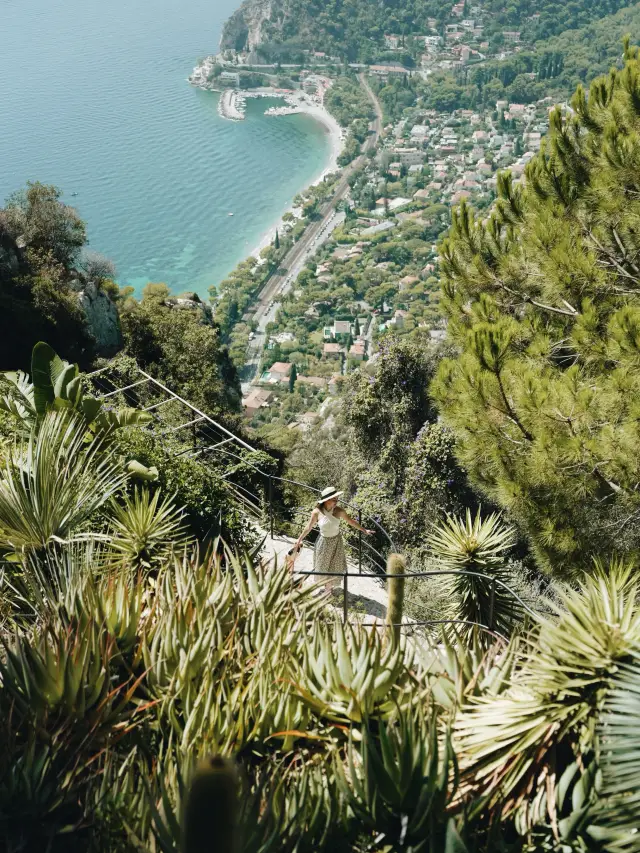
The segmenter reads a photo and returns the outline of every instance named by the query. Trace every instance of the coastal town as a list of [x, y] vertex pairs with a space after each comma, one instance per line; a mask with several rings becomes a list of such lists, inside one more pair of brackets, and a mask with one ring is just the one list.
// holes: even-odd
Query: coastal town
[[[232, 53], [207, 58], [193, 72], [191, 84], [220, 91], [220, 115], [237, 120], [245, 117], [247, 97], [280, 98], [285, 106], [268, 106], [267, 113], [278, 117], [306, 110], [325, 120], [330, 116], [331, 88], [364, 75], [380, 103], [386, 123], [375, 147], [349, 178], [349, 193], [341, 205], [344, 212], [311, 248], [300, 273], [278, 289], [260, 333], [260, 368], [246, 387], [242, 408], [252, 428], [304, 433], [324, 418], [347, 376], [357, 368], [373, 369], [381, 340], [388, 334], [416, 336], [435, 347], [447, 336], [439, 304], [438, 241], [450, 224], [452, 209], [466, 201], [482, 211], [494, 201], [500, 172], [509, 172], [514, 184], [522, 180], [527, 164], [541, 147], [555, 99], [548, 97], [522, 103], [503, 98], [472, 108], [436, 109], [425, 95], [434, 74], [464, 75], [491, 59], [503, 61], [526, 48], [519, 31], [504, 30], [488, 40], [482, 7], [457, 2], [444, 26], [433, 18], [425, 35], [384, 35], [389, 61], [341, 66], [335, 58], [320, 52], [308, 52], [302, 63], [276, 67], [259, 63], [255, 52]], [[231, 332], [231, 339], [250, 349], [256, 342], [257, 323], [249, 305]], [[294, 234], [303, 216], [301, 207], [293, 208], [278, 226], [279, 240]], [[343, 151], [365, 113], [343, 120], [339, 141]], [[411, 93], [399, 109], [389, 106], [389, 92]], [[264, 283], [263, 267], [273, 246], [256, 259], [255, 274]], [[392, 57], [415, 56], [412, 68]], [[353, 156], [362, 150], [356, 141]]]

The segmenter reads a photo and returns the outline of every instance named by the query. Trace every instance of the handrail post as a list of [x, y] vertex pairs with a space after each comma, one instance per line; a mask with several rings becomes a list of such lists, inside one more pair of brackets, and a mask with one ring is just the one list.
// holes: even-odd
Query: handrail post
[[348, 570], [344, 572], [343, 581], [343, 624], [346, 624], [348, 620]]
[[493, 632], [494, 628], [494, 614], [495, 604], [496, 586], [495, 579], [492, 579], [491, 585], [490, 596], [489, 619], [489, 624], [488, 626]]
[[[358, 532], [358, 555], [359, 573], [362, 574], [362, 532], [360, 529]], [[362, 512], [360, 508], [358, 511], [358, 521], [361, 528], [362, 525]]]
[[273, 481], [271, 475], [269, 475], [268, 480], [269, 509], [270, 529], [270, 536], [272, 540], [274, 537], [274, 519], [273, 496]]

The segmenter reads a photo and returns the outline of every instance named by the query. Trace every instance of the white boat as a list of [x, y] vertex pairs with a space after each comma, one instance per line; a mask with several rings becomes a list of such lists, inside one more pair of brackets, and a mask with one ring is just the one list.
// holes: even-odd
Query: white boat
[[228, 213], [229, 218], [230, 217], [235, 215], [233, 214], [235, 213], [232, 212]]

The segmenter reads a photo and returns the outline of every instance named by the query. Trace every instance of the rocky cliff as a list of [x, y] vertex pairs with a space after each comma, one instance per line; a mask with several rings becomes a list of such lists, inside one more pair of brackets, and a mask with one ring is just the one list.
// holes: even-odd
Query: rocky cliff
[[90, 333], [95, 338], [97, 351], [101, 356], [110, 357], [115, 355], [122, 346], [122, 336], [119, 316], [116, 306], [105, 292], [94, 282], [81, 283], [75, 283], [74, 290], [77, 290], [77, 296], [78, 302], [85, 316]]
[[314, 16], [324, 4], [323, 0], [318, 4], [310, 4], [305, 0], [245, 0], [239, 9], [226, 23], [221, 40], [221, 50], [231, 50], [251, 52], [261, 45], [294, 41], [310, 45], [316, 39], [317, 21]]
[[274, 0], [246, 0], [239, 9], [233, 14], [224, 27], [221, 43], [221, 50], [231, 49], [239, 51], [252, 50], [265, 41], [264, 27], [271, 19], [274, 8]]

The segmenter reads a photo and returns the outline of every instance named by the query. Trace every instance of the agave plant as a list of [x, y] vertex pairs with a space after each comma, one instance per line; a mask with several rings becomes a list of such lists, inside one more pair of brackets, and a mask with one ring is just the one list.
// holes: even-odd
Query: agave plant
[[404, 642], [385, 646], [384, 640], [376, 630], [337, 623], [326, 625], [318, 625], [304, 647], [301, 661], [294, 668], [295, 690], [313, 712], [321, 718], [335, 724], [349, 725], [373, 718], [386, 719], [401, 705], [417, 701], [419, 693], [413, 689], [412, 656]]
[[187, 528], [184, 519], [184, 511], [175, 505], [171, 497], [162, 498], [160, 489], [151, 494], [148, 488], [135, 487], [132, 495], [125, 494], [118, 500], [112, 499], [110, 516], [111, 550], [116, 559], [121, 559], [136, 570], [147, 570], [155, 568], [174, 552], [179, 552], [188, 542]]
[[443, 630], [442, 642], [438, 645], [419, 649], [420, 654], [431, 696], [436, 703], [447, 712], [453, 712], [463, 704], [478, 696], [498, 696], [509, 688], [515, 673], [523, 658], [522, 643], [516, 634], [508, 643], [498, 642], [488, 650], [475, 633], [465, 639], [458, 630]]
[[[350, 831], [346, 800], [340, 788], [331, 763], [305, 762], [297, 766], [286, 767], [280, 761], [267, 759], [260, 768], [238, 765], [238, 773], [227, 779], [231, 762], [215, 762], [225, 771], [223, 779], [210, 780], [207, 774], [195, 781], [188, 766], [184, 767], [172, 756], [167, 756], [158, 773], [147, 780], [147, 811], [152, 821], [152, 844], [144, 848], [169, 853], [195, 853], [202, 849], [214, 849], [211, 839], [228, 842], [224, 849], [236, 853], [310, 853], [317, 850], [350, 851]], [[233, 790], [220, 790], [221, 782], [235, 789], [236, 803], [228, 803]], [[198, 789], [194, 798], [188, 782], [190, 776]], [[204, 847], [195, 846], [196, 832], [204, 839]], [[228, 806], [221, 810], [224, 801]]]
[[105, 449], [101, 438], [97, 436], [86, 442], [84, 421], [66, 412], [46, 412], [39, 426], [32, 428], [26, 448], [16, 445], [0, 476], [0, 548], [15, 554], [25, 551], [42, 550], [53, 544], [64, 544], [87, 536], [80, 533], [83, 524], [124, 486], [127, 476], [113, 452]]
[[[561, 595], [555, 620], [545, 618], [530, 639], [530, 647], [519, 672], [514, 675], [511, 687], [501, 694], [477, 697], [464, 707], [454, 723], [464, 779], [469, 794], [477, 797], [480, 809], [492, 808], [504, 815], [516, 814], [523, 832], [546, 818], [555, 821], [559, 785], [567, 768], [576, 760], [583, 769], [588, 767], [596, 749], [596, 730], [621, 665], [637, 650], [640, 642], [640, 613], [636, 605], [637, 588], [630, 581], [630, 568], [621, 573], [618, 568], [610, 574], [584, 578], [582, 591], [566, 591]], [[545, 789], [545, 799], [539, 803], [548, 811], [546, 817], [539, 809], [531, 807], [536, 792]], [[592, 784], [589, 789], [591, 798], [583, 807], [591, 807], [597, 792]], [[577, 777], [570, 777], [571, 785], [586, 784]]]
[[395, 717], [386, 723], [382, 722], [373, 729], [367, 725], [363, 726], [361, 742], [349, 741], [348, 779], [339, 762], [337, 768], [344, 795], [361, 826], [394, 851], [406, 850], [412, 853], [441, 853], [444, 847], [449, 817], [448, 813], [456, 787], [457, 768], [449, 733], [445, 733], [440, 746], [437, 716], [428, 708], [419, 707], [407, 710], [400, 709]]
[[[6, 710], [11, 706], [31, 720], [50, 725], [57, 720], [66, 725], [86, 720], [95, 743], [97, 730], [107, 731], [118, 727], [133, 710], [128, 705], [135, 685], [116, 685], [112, 684], [111, 661], [114, 641], [104, 633], [102, 626], [92, 623], [82, 629], [75, 630], [59, 625], [51, 625], [39, 631], [35, 640], [19, 637], [5, 649], [5, 659], [0, 662], [0, 705]], [[78, 735], [83, 734], [82, 729], [78, 729]]]
[[309, 714], [290, 684], [291, 657], [301, 654], [304, 633], [320, 607], [309, 590], [293, 587], [285, 568], [275, 568], [268, 572], [227, 554], [225, 567], [220, 556], [203, 561], [187, 556], [163, 566], [158, 576], [154, 604], [142, 645], [148, 683], [153, 695], [160, 699], [157, 709], [162, 718], [169, 722], [185, 755], [204, 749], [228, 754], [251, 743], [279, 742], [287, 750], [306, 732]]
[[464, 520], [448, 516], [446, 521], [431, 534], [429, 544], [442, 569], [466, 573], [452, 576], [450, 583], [456, 602], [456, 617], [466, 628], [466, 635], [474, 625], [480, 625], [497, 633], [508, 636], [514, 624], [522, 616], [520, 606], [509, 587], [510, 575], [506, 563], [506, 554], [515, 545], [515, 530], [503, 523], [500, 514], [493, 514], [483, 520], [479, 511], [473, 520], [468, 509]]
[[62, 842], [66, 845], [71, 834], [76, 834], [85, 823], [81, 803], [90, 775], [86, 761], [80, 762], [60, 749], [58, 744], [44, 744], [32, 738], [26, 746], [16, 743], [15, 739], [0, 737], [0, 843], [5, 851], [42, 850], [56, 850], [55, 841]]

